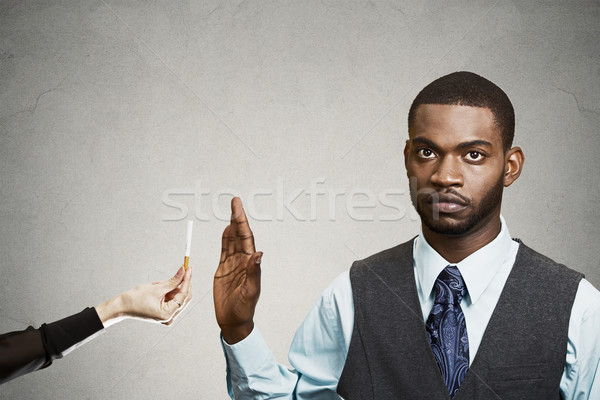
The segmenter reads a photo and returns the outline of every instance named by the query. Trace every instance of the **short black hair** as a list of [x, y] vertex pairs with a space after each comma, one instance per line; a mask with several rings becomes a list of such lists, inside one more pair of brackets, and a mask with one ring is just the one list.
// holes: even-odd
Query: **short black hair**
[[515, 118], [513, 106], [505, 92], [494, 83], [474, 73], [466, 71], [460, 71], [446, 75], [435, 80], [421, 90], [414, 100], [410, 108], [408, 116], [408, 125], [409, 131], [414, 120], [418, 106], [426, 104], [456, 105], [487, 108], [492, 112], [495, 124], [501, 133], [504, 151], [508, 150], [512, 145], [514, 134]]

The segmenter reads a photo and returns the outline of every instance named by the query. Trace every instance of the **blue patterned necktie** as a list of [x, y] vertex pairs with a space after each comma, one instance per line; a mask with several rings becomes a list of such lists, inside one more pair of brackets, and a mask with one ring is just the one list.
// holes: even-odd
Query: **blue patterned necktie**
[[457, 267], [448, 265], [439, 275], [435, 283], [436, 295], [434, 305], [426, 322], [426, 328], [431, 347], [451, 397], [455, 395], [465, 376], [469, 367], [469, 347], [465, 320], [460, 304], [463, 297], [466, 293], [465, 283]]

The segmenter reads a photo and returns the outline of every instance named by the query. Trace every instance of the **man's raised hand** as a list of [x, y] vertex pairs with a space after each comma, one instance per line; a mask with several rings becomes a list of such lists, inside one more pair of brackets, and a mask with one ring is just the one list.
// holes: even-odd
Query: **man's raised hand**
[[225, 228], [222, 238], [222, 247], [219, 265], [214, 277], [213, 291], [216, 317], [225, 341], [231, 345], [242, 340], [250, 334], [254, 326], [253, 318], [255, 309], [260, 293], [260, 264], [263, 252], [255, 252], [254, 238], [241, 202], [238, 197], [234, 197], [231, 202], [232, 215], [230, 224]]

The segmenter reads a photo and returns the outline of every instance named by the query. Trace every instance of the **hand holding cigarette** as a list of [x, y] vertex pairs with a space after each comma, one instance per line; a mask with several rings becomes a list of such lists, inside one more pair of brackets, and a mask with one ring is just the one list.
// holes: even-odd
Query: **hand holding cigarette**
[[188, 221], [188, 227], [185, 258], [185, 267], [181, 266], [175, 275], [169, 279], [135, 287], [95, 307], [95, 311], [88, 307], [81, 312], [35, 329], [31, 326], [24, 330], [0, 334], [0, 384], [27, 373], [49, 366], [54, 359], [61, 358], [71, 350], [94, 337], [95, 333], [126, 318], [140, 319], [170, 325], [191, 300], [191, 283], [192, 269], [188, 264], [190, 254], [192, 221]]
[[99, 316], [105, 327], [113, 324], [125, 318], [134, 318], [159, 322], [169, 326], [174, 319], [185, 307], [191, 299], [191, 268], [188, 264], [190, 255], [193, 221], [189, 220], [187, 226], [187, 236], [184, 263], [173, 277], [165, 281], [154, 282], [150, 284], [141, 285], [123, 293], [114, 298], [103, 303], [96, 307]]
[[96, 306], [96, 310], [101, 320], [106, 327], [126, 318], [133, 318], [162, 323], [169, 326], [191, 300], [191, 280], [192, 270], [190, 266], [186, 271], [182, 265], [173, 277], [167, 280], [154, 282], [138, 286], [123, 293], [114, 298]]

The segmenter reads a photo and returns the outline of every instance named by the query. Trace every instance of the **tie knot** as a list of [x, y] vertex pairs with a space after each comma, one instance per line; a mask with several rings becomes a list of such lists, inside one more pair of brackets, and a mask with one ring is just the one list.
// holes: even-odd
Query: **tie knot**
[[435, 299], [435, 303], [446, 304], [459, 304], [466, 293], [466, 287], [463, 279], [457, 267], [455, 266], [449, 265], [440, 273], [435, 283], [436, 294]]

